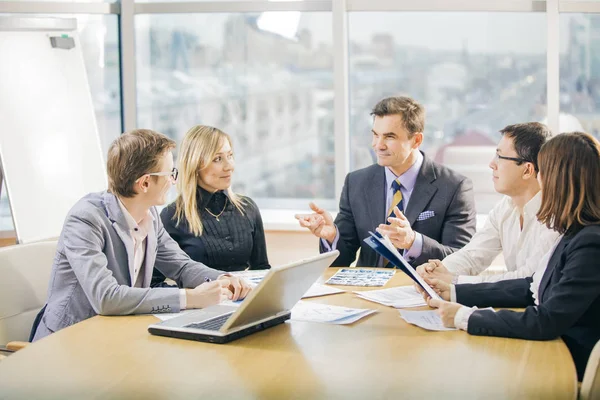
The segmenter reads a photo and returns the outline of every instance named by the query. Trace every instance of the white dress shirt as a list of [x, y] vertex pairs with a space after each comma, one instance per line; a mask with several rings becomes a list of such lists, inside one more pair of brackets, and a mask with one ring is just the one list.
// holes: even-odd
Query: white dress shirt
[[[503, 198], [490, 212], [483, 228], [476, 233], [468, 244], [461, 249], [448, 256], [442, 261], [444, 266], [451, 272], [458, 276], [457, 283], [468, 283], [491, 282], [532, 276], [536, 270], [540, 259], [551, 249], [559, 234], [539, 222], [536, 216], [541, 204], [541, 192], [539, 192], [523, 207], [523, 226], [521, 230], [520, 221], [520, 212], [510, 197]], [[478, 275], [488, 268], [501, 251], [508, 272], [502, 274], [486, 275]]]
[[[132, 287], [143, 287], [144, 272], [141, 271], [145, 268], [143, 262], [145, 257], [147, 237], [149, 230], [151, 229], [154, 218], [149, 211], [138, 224], [128, 211], [119, 198], [119, 205], [128, 225], [130, 234], [133, 240], [134, 248], [134, 261], [133, 265], [129, 265], [129, 269]], [[186, 308], [187, 302], [185, 289], [180, 289], [180, 309], [183, 310]]]
[[543, 257], [540, 261], [538, 268], [533, 275], [533, 279], [530, 285], [530, 290], [535, 304], [539, 306], [539, 289], [542, 278], [546, 271], [549, 261], [557, 246], [560, 241], [563, 237], [563, 235], [559, 235], [556, 240], [552, 247]]

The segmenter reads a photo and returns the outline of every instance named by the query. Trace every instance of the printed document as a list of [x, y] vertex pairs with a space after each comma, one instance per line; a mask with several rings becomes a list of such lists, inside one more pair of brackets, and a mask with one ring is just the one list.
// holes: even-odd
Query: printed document
[[437, 331], [443, 331], [458, 330], [455, 328], [448, 328], [444, 326], [440, 317], [435, 310], [425, 311], [415, 311], [399, 310], [400, 315], [402, 319], [409, 323], [420, 327], [428, 330]]
[[292, 308], [291, 320], [302, 321], [319, 322], [337, 324], [350, 324], [366, 316], [376, 312], [376, 310], [370, 309], [359, 309], [309, 302], [300, 301]]
[[395, 270], [391, 269], [387, 270], [376, 270], [357, 268], [342, 268], [335, 273], [330, 279], [324, 283], [334, 285], [374, 287], [384, 286], [395, 273]]
[[395, 308], [402, 308], [426, 306], [427, 304], [423, 299], [422, 295], [417, 292], [413, 285], [402, 286], [385, 289], [366, 291], [354, 291], [358, 296], [364, 299]]

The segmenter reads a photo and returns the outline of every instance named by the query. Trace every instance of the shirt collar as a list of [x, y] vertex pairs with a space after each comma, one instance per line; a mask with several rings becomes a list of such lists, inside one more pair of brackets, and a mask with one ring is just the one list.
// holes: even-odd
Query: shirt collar
[[216, 197], [225, 196], [229, 198], [229, 193], [225, 190], [212, 193], [206, 190], [199, 185], [197, 185], [197, 201], [199, 209], [203, 209], [207, 207], [212, 200]]
[[395, 175], [390, 169], [389, 167], [385, 167], [386, 187], [389, 191], [394, 180], [399, 179], [402, 185], [408, 192], [412, 192], [416, 183], [417, 178], [420, 170], [423, 163], [424, 158], [421, 152], [417, 150], [417, 157], [415, 161], [411, 167], [400, 176]]
[[138, 232], [145, 237], [149, 229], [150, 224], [154, 221], [154, 216], [148, 211], [147, 215], [141, 220], [139, 224], [138, 224], [126, 208], [120, 199], [117, 196], [118, 203], [121, 210], [124, 216], [130, 231]]
[[529, 217], [534, 216], [536, 216], [541, 206], [541, 191], [540, 191], [525, 204], [524, 209], [524, 215]]

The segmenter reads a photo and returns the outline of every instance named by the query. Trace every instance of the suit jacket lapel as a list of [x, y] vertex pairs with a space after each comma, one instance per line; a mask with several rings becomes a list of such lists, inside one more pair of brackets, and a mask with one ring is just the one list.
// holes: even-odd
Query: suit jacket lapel
[[415, 186], [409, 200], [408, 205], [405, 210], [405, 215], [412, 226], [414, 224], [418, 216], [425, 208], [437, 190], [437, 188], [431, 183], [436, 180], [436, 176], [433, 163], [424, 155], [424, 159], [416, 181]]
[[366, 209], [369, 213], [370, 219], [373, 223], [372, 232], [376, 229], [378, 225], [385, 222], [385, 205], [386, 201], [385, 194], [386, 189], [385, 186], [385, 172], [383, 167], [379, 167], [374, 169], [373, 173], [365, 185], [363, 194], [365, 201]]
[[[373, 173], [369, 176], [368, 180], [365, 184], [363, 194], [365, 207], [365, 211], [369, 213], [369, 219], [371, 227], [370, 231], [374, 232], [378, 225], [385, 222], [385, 209], [386, 197], [385, 178], [385, 171], [383, 167], [378, 167], [373, 169]], [[375, 258], [373, 265], [378, 265], [380, 256], [376, 252], [372, 251]]]
[[155, 263], [157, 243], [157, 239], [154, 222], [146, 238], [146, 250], [144, 260], [144, 277], [142, 287], [149, 287], [151, 280]]
[[112, 221], [112, 225], [125, 247], [127, 255], [126, 276], [129, 277], [130, 286], [134, 285], [131, 278], [131, 267], [134, 263], [134, 244], [129, 231], [129, 227], [118, 203], [116, 196], [108, 192], [104, 192], [104, 203], [108, 218]]

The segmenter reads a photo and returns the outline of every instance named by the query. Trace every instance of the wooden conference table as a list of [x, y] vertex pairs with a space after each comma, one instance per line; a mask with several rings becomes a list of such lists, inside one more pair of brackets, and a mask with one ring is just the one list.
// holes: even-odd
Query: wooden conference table
[[[349, 326], [291, 321], [224, 345], [218, 345], [154, 336], [147, 333], [147, 326], [157, 320], [154, 316], [95, 317], [54, 334], [12, 355], [0, 363], [0, 399], [24, 398], [29, 399], [114, 399], [191, 399], [195, 398], [244, 399], [309, 399], [448, 398], [575, 399], [577, 390], [575, 369], [568, 350], [561, 340], [543, 342], [472, 336], [462, 331], [431, 332], [408, 324], [400, 318], [397, 310], [361, 299], [349, 292], [306, 300], [360, 308], [375, 308], [379, 312]], [[409, 278], [399, 271], [385, 287], [410, 284]], [[321, 279], [326, 279], [337, 270], [330, 268]]]

